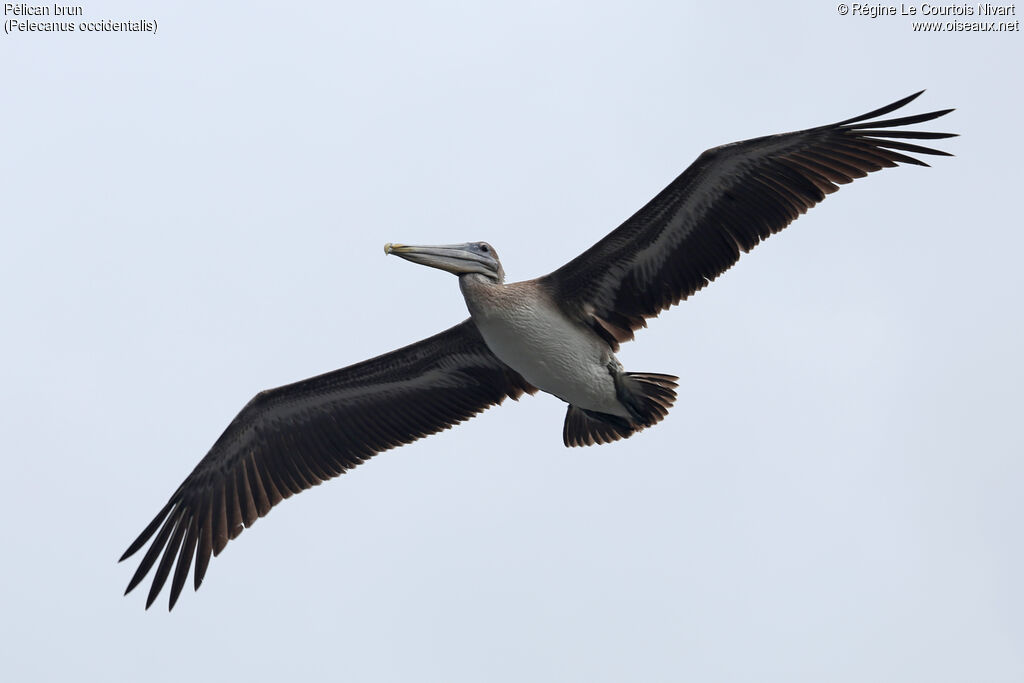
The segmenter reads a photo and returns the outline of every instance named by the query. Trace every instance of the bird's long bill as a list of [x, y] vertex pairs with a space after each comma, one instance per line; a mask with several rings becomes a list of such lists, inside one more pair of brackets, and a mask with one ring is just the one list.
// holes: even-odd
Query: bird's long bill
[[479, 273], [485, 273], [489, 272], [486, 266], [487, 260], [480, 255], [469, 249], [471, 244], [419, 246], [387, 243], [384, 248], [386, 254], [393, 254], [409, 261], [447, 271], [454, 274]]

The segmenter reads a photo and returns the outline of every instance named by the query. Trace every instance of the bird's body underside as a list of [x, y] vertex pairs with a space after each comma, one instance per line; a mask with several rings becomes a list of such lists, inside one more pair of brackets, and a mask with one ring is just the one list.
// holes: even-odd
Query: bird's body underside
[[911, 154], [950, 155], [906, 140], [948, 139], [953, 134], [906, 130], [905, 126], [938, 118], [952, 110], [876, 120], [916, 99], [918, 93], [864, 115], [833, 124], [729, 144], [707, 150], [674, 181], [622, 225], [558, 270], [535, 280], [504, 284], [504, 272], [492, 246], [482, 242], [432, 247], [386, 245], [385, 252], [457, 274], [471, 318], [432, 337], [369, 360], [313, 378], [260, 393], [247, 404], [121, 559], [131, 556], [152, 540], [125, 592], [131, 591], [155, 568], [147, 608], [171, 578], [169, 606], [173, 608], [194, 562], [194, 587], [199, 588], [213, 555], [281, 500], [353, 468], [375, 454], [444, 430], [506, 400], [542, 390], [568, 402], [562, 438], [567, 446], [601, 444], [625, 438], [662, 420], [675, 401], [676, 377], [655, 373], [626, 373], [614, 354], [647, 320], [705, 287], [747, 252], [851, 180], [902, 163], [928, 166]]
[[674, 401], [675, 377], [664, 375], [655, 395], [662, 410], [647, 409], [645, 397], [652, 392], [648, 383], [633, 380], [623, 369], [610, 344], [588, 325], [565, 314], [545, 289], [533, 280], [505, 285], [478, 275], [471, 275], [460, 279], [461, 288], [473, 321], [488, 347], [496, 357], [518, 373], [533, 386], [557, 397], [569, 404], [563, 436], [564, 445], [574, 446], [604, 443], [628, 436], [660, 420]]

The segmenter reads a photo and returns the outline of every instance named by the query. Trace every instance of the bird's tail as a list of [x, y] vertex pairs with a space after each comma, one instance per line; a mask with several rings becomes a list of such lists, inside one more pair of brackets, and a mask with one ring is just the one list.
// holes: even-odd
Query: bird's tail
[[563, 428], [563, 442], [568, 447], [608, 443], [626, 438], [639, 431], [660, 422], [667, 414], [669, 409], [675, 402], [678, 377], [653, 373], [623, 373], [616, 376], [616, 391], [618, 399], [630, 414], [629, 418], [585, 409], [569, 404]]

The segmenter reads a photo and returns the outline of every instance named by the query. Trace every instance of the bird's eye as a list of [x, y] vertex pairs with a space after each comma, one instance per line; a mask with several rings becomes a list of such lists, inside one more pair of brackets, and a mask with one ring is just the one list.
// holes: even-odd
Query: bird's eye
[[488, 245], [484, 244], [480, 245], [480, 250], [485, 253], [489, 253], [489, 249]]

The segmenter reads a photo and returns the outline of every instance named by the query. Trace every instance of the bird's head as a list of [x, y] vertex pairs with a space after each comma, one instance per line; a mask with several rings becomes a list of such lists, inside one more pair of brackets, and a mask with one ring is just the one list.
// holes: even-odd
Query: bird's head
[[457, 245], [416, 246], [387, 243], [384, 248], [386, 254], [393, 254], [412, 262], [444, 270], [460, 276], [477, 274], [499, 283], [504, 282], [504, 272], [496, 252], [492, 246], [485, 242], [471, 242]]

